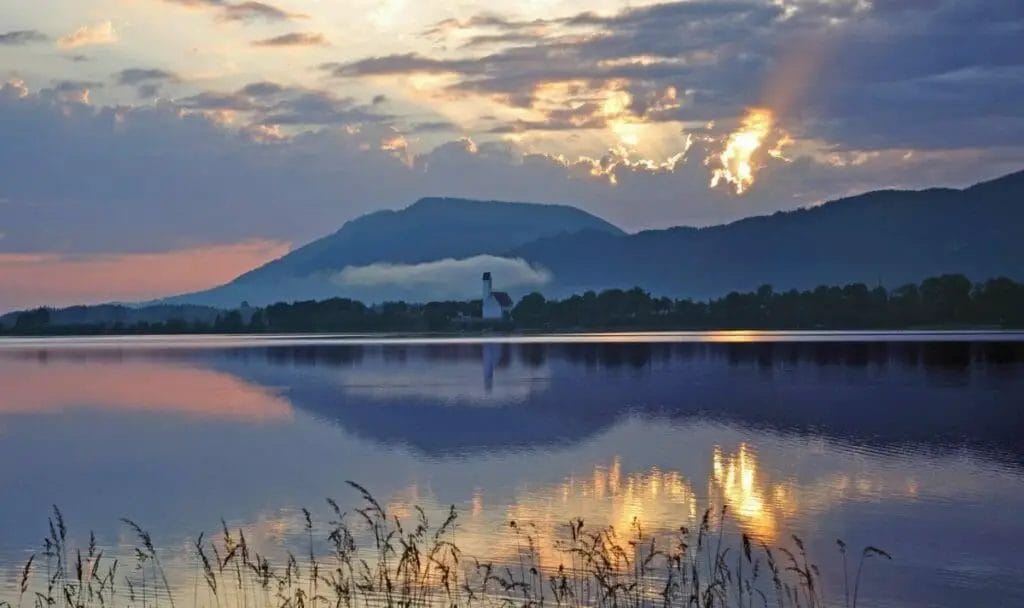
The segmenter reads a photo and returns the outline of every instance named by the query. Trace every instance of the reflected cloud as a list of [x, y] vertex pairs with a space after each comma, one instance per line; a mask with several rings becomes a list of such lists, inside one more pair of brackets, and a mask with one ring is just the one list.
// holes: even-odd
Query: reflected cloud
[[135, 360], [120, 361], [66, 360], [43, 363], [28, 359], [5, 359], [0, 369], [0, 416], [54, 414], [85, 406], [127, 412], [167, 412], [190, 416], [261, 422], [291, 419], [293, 413], [290, 403], [269, 389], [250, 384], [232, 375], [207, 369]]
[[[482, 344], [478, 361], [466, 360], [448, 362], [443, 379], [439, 378], [435, 364], [422, 361], [404, 361], [398, 366], [386, 365], [380, 368], [362, 368], [346, 373], [341, 383], [348, 395], [390, 400], [406, 398], [427, 399], [440, 402], [481, 405], [519, 402], [548, 389], [551, 381], [550, 370], [545, 367], [518, 370], [502, 379], [501, 369], [509, 366], [507, 355], [499, 344]], [[452, 375], [465, 381], [452, 382]]]

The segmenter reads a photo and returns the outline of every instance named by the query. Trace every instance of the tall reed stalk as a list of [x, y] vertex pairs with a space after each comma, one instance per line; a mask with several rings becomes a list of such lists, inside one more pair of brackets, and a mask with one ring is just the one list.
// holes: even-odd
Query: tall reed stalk
[[[219, 540], [200, 534], [194, 543], [194, 568], [182, 570], [184, 580], [172, 584], [151, 535], [132, 519], [121, 519], [134, 536], [135, 569], [119, 578], [117, 560], [106, 559], [91, 532], [85, 550], [70, 548], [63, 514], [54, 506], [40, 560], [33, 553], [21, 569], [15, 604], [0, 600], [0, 608], [23, 608], [24, 599], [32, 598], [34, 608], [157, 608], [191, 602], [192, 608], [514, 608], [646, 608], [680, 606], [699, 608], [815, 608], [829, 606], [857, 607], [867, 560], [892, 556], [872, 545], [862, 550], [851, 591], [845, 542], [837, 541], [842, 560], [843, 597], [832, 604], [826, 599], [819, 567], [809, 560], [803, 540], [794, 534], [791, 545], [773, 548], [742, 533], [737, 547], [730, 546], [726, 529], [727, 509], [705, 511], [695, 534], [684, 525], [672, 533], [647, 533], [638, 519], [622, 535], [614, 527], [590, 528], [579, 518], [568, 521], [555, 545], [559, 563], [542, 563], [532, 523], [510, 522], [515, 545], [513, 557], [498, 563], [464, 555], [457, 543], [457, 512], [452, 506], [439, 526], [433, 527], [422, 508], [406, 521], [388, 512], [363, 485], [348, 482], [361, 495], [362, 505], [348, 513], [328, 498], [331, 515], [321, 542], [312, 513], [301, 510], [306, 549], [301, 559], [290, 553], [277, 565], [250, 546], [242, 529], [234, 531], [223, 521]], [[775, 551], [787, 562], [779, 563]]]

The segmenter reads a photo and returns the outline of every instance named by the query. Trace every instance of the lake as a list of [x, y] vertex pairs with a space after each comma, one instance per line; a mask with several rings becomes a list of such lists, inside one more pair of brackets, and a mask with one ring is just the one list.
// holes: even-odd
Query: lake
[[196, 577], [192, 543], [199, 534], [219, 531], [222, 517], [265, 553], [304, 546], [303, 506], [320, 522], [328, 520], [327, 496], [349, 509], [361, 501], [346, 479], [363, 483], [392, 514], [409, 518], [417, 505], [439, 519], [450, 504], [458, 508], [458, 543], [465, 553], [497, 561], [513, 554], [517, 539], [508, 522], [530, 525], [542, 557], [556, 559], [556, 539], [571, 517], [627, 531], [636, 517], [650, 531], [694, 527], [706, 508], [728, 504], [727, 527], [774, 546], [792, 546], [791, 534], [800, 535], [822, 572], [827, 600], [842, 606], [842, 573], [836, 538], [855, 549], [876, 544], [894, 557], [866, 565], [860, 606], [1024, 606], [1024, 335], [1018, 333], [713, 332], [536, 336], [519, 338], [445, 339], [360, 336], [10, 339], [0, 341], [0, 597], [15, 602], [22, 565], [41, 546], [52, 504], [60, 505], [75, 543], [86, 543], [90, 528], [109, 553], [127, 554], [134, 537], [118, 519], [129, 516], [151, 531], [174, 585], [190, 590]]

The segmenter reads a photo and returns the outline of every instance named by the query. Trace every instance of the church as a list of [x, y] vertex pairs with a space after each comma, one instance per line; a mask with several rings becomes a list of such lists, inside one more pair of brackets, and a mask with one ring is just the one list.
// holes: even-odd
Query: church
[[482, 279], [482, 318], [485, 320], [500, 320], [510, 315], [513, 307], [513, 302], [508, 293], [499, 291], [492, 291], [492, 280], [490, 272], [484, 272]]

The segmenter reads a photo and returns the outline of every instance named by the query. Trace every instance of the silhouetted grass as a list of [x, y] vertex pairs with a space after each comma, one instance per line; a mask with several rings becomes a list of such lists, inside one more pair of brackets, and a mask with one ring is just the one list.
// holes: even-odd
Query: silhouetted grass
[[731, 546], [724, 527], [727, 509], [705, 511], [696, 531], [683, 526], [671, 534], [650, 535], [636, 519], [627, 532], [608, 527], [590, 529], [581, 518], [568, 521], [556, 547], [562, 558], [557, 565], [542, 564], [528, 524], [509, 522], [517, 543], [514, 557], [501, 563], [483, 562], [460, 551], [456, 540], [458, 514], [452, 506], [443, 522], [435, 528], [419, 506], [407, 522], [389, 513], [364, 487], [348, 482], [362, 495], [362, 506], [345, 513], [334, 500], [327, 499], [332, 515], [319, 552], [311, 513], [303, 508], [303, 528], [308, 540], [308, 553], [300, 558], [288, 551], [282, 563], [275, 563], [249, 546], [242, 530], [233, 531], [224, 522], [218, 539], [200, 534], [194, 544], [194, 574], [189, 582], [172, 588], [149, 533], [132, 520], [122, 519], [135, 536], [134, 563], [123, 573], [117, 559], [106, 559], [92, 535], [85, 553], [76, 548], [72, 561], [62, 513], [55, 506], [40, 557], [30, 555], [21, 572], [16, 603], [0, 602], [2, 608], [38, 608], [175, 607], [175, 603], [218, 608], [497, 607], [634, 608], [664, 606], [725, 607], [856, 607], [866, 564], [874, 558], [892, 559], [884, 550], [868, 546], [859, 554], [851, 588], [845, 542], [836, 541], [842, 557], [844, 597], [838, 602], [824, 597], [818, 566], [810, 562], [802, 539], [792, 536], [793, 547], [771, 547], [742, 533], [737, 547]]

